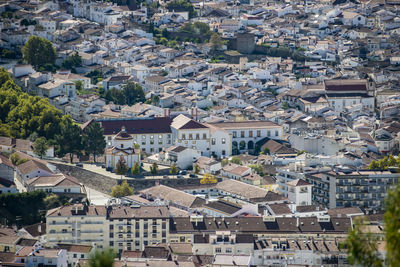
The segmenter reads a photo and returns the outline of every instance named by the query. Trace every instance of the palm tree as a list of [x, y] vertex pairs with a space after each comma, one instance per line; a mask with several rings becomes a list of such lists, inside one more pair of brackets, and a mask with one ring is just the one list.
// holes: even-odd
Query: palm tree
[[95, 250], [95, 252], [90, 256], [88, 264], [89, 267], [112, 267], [114, 263], [116, 256], [115, 252], [110, 248], [102, 250]]

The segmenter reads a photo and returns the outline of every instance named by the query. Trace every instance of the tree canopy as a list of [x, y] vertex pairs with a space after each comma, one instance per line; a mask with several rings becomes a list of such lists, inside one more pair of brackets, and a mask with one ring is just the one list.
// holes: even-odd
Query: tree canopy
[[102, 250], [96, 249], [89, 259], [88, 264], [89, 267], [113, 267], [115, 259], [117, 256], [115, 252], [110, 248]]
[[93, 159], [95, 163], [96, 160], [96, 156], [104, 153], [104, 150], [106, 146], [106, 142], [104, 136], [104, 130], [100, 125], [98, 122], [93, 122], [87, 127], [86, 128], [83, 134], [83, 143], [86, 154], [93, 155]]
[[133, 188], [130, 186], [129, 185], [125, 179], [121, 184], [122, 185], [116, 185], [116, 186], [112, 188], [112, 196], [115, 197], [122, 197], [132, 195], [134, 192]]
[[81, 57], [78, 53], [79, 52], [75, 52], [62, 62], [62, 67], [70, 70], [74, 70], [77, 67], [81, 66], [82, 62], [82, 58]]
[[37, 137], [33, 144], [33, 152], [41, 158], [45, 155], [48, 148], [48, 144], [46, 139], [43, 137]]
[[197, 12], [195, 10], [193, 5], [189, 1], [185, 0], [173, 0], [168, 3], [167, 6], [166, 6], [169, 11], [179, 11], [177, 12], [184, 11], [188, 11], [189, 13], [189, 18], [192, 18], [196, 16], [197, 14]]
[[389, 156], [385, 156], [383, 159], [379, 160], [374, 160], [369, 164], [368, 168], [372, 170], [386, 170], [390, 167], [400, 167], [400, 158], [396, 158], [392, 155], [387, 155]]
[[128, 82], [122, 89], [118, 89], [114, 88], [108, 90], [104, 92], [104, 96], [103, 96], [107, 102], [111, 101], [115, 104], [122, 105], [131, 105], [135, 104], [139, 102], [144, 102], [145, 100], [145, 96], [144, 92], [142, 88], [139, 84], [131, 82]]
[[204, 174], [202, 179], [200, 181], [201, 184], [213, 184], [217, 183], [217, 179], [214, 177], [215, 176], [209, 173], [205, 173], [207, 174]]
[[79, 155], [83, 149], [82, 138], [81, 133], [81, 129], [78, 125], [73, 123], [69, 116], [63, 118], [60, 124], [60, 133], [56, 135], [55, 139], [56, 141], [56, 155], [59, 157], [63, 157], [67, 154], [69, 154], [71, 164], [73, 161], [73, 155]]
[[41, 98], [37, 96], [32, 96], [22, 92], [21, 88], [15, 84], [11, 77], [6, 70], [2, 68], [0, 71], [0, 135], [16, 138], [27, 139], [32, 133], [36, 132], [38, 136], [45, 137], [47, 140], [54, 139], [55, 134], [60, 131], [60, 123], [63, 116], [62, 113], [49, 103], [47, 99]]
[[51, 42], [44, 38], [36, 36], [30, 36], [28, 40], [22, 49], [23, 56], [24, 60], [36, 68], [45, 66], [47, 64], [54, 64], [56, 59], [56, 51]]

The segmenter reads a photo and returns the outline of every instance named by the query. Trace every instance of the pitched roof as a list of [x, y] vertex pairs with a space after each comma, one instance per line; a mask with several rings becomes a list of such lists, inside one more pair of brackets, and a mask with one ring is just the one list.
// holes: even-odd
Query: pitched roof
[[12, 144], [12, 138], [1, 136], [0, 137], [0, 145], [7, 146], [11, 146]]
[[35, 159], [31, 159], [26, 162], [21, 164], [17, 166], [17, 168], [23, 175], [28, 174], [38, 169], [40, 169], [51, 173], [51, 171], [46, 165], [39, 161]]
[[333, 92], [348, 91], [366, 91], [367, 89], [366, 80], [359, 80], [351, 79], [345, 80], [339, 79], [336, 79], [332, 80], [325, 80], [324, 82], [325, 84], [325, 88], [327, 92], [331, 91]]
[[226, 180], [220, 182], [216, 184], [215, 188], [219, 190], [227, 192], [250, 199], [262, 198], [263, 199], [267, 196], [268, 192], [267, 190], [251, 185], [238, 181], [230, 179], [226, 179]]
[[209, 123], [220, 128], [227, 129], [238, 129], [257, 128], [279, 128], [283, 127], [279, 125], [269, 121], [246, 121], [242, 122], [227, 122]]
[[62, 174], [55, 174], [57, 175], [36, 177], [26, 182], [30, 186], [40, 187], [47, 186], [55, 187], [60, 186], [64, 187], [69, 186], [80, 186], [79, 182], [75, 177], [69, 176]]
[[58, 248], [67, 250], [69, 252], [88, 253], [90, 253], [93, 247], [89, 245], [71, 244], [67, 244], [61, 243], [57, 245]]
[[0, 164], [3, 164], [11, 168], [14, 168], [14, 166], [10, 160], [6, 157], [4, 155], [0, 155]]
[[306, 186], [313, 185], [309, 183], [302, 179], [297, 179], [286, 183], [287, 185], [294, 186]]
[[168, 117], [154, 117], [156, 118], [130, 119], [98, 120], [98, 121], [104, 129], [104, 135], [112, 135], [117, 134], [124, 126], [127, 133], [132, 134], [137, 134], [160, 133], [171, 133], [171, 129], [170, 124], [171, 126], [172, 119]]
[[170, 126], [176, 129], [195, 129], [204, 128], [206, 129], [207, 127], [202, 124], [191, 119], [181, 114], [176, 117], [173, 120]]
[[206, 201], [195, 196], [173, 188], [167, 186], [161, 185], [157, 185], [150, 188], [140, 191], [140, 194], [148, 198], [165, 200], [175, 204], [189, 208], [198, 207], [202, 206]]

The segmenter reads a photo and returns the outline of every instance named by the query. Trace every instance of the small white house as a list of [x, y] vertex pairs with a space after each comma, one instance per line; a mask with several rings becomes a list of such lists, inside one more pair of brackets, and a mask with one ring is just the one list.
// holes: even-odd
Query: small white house
[[313, 185], [301, 179], [297, 179], [286, 183], [288, 187], [288, 198], [290, 202], [295, 203], [297, 207], [298, 206], [312, 205], [312, 187]]

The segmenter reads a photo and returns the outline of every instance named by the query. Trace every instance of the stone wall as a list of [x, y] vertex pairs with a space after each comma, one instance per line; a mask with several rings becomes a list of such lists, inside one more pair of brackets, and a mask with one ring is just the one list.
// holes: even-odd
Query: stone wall
[[117, 184], [117, 180], [103, 175], [86, 170], [76, 166], [73, 166], [60, 163], [50, 163], [57, 167], [62, 173], [68, 174], [76, 178], [80, 182], [86, 186], [90, 188], [94, 189], [103, 193], [110, 194], [112, 188]]

